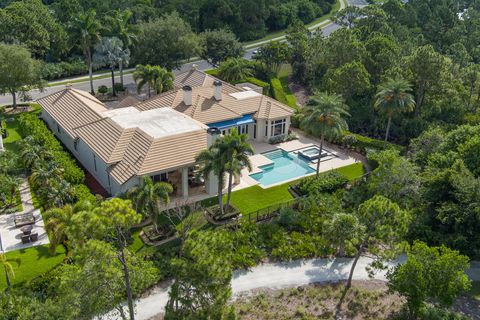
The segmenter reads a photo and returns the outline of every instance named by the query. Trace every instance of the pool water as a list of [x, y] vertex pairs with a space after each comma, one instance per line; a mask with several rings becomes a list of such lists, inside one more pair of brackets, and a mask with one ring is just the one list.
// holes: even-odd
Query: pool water
[[262, 171], [262, 172], [251, 174], [250, 177], [259, 182], [264, 186], [268, 186], [304, 176], [316, 171], [308, 166], [309, 162], [306, 160], [293, 153], [289, 153], [283, 150], [276, 150], [263, 154], [264, 156], [273, 161], [274, 163], [259, 167]]

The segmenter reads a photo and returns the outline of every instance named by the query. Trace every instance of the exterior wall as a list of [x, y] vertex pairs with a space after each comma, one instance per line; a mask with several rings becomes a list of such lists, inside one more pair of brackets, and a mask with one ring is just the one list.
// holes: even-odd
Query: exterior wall
[[139, 177], [134, 177], [132, 178], [122, 185], [118, 184], [119, 183], [114, 180], [116, 179], [111, 178], [111, 192], [112, 196], [115, 196], [124, 193], [130, 189], [131, 188], [139, 184], [141, 182], [140, 181]]
[[48, 125], [51, 131], [73, 154], [74, 146], [74, 139], [69, 135], [60, 126], [60, 132], [58, 132], [58, 123], [44, 110], [42, 110], [42, 118]]
[[111, 185], [114, 179], [108, 177], [109, 175], [107, 171], [108, 166], [91, 148], [80, 139], [79, 139], [77, 143], [77, 150], [73, 149], [72, 152], [85, 169], [91, 173], [95, 178], [103, 187], [106, 190], [113, 195], [114, 194], [111, 189]]

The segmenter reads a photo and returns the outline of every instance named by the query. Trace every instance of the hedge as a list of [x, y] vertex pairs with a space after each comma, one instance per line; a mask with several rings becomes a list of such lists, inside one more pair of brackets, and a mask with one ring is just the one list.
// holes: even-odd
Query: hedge
[[71, 62], [49, 63], [44, 64], [42, 71], [42, 78], [46, 80], [52, 80], [56, 79], [69, 77], [73, 76], [82, 75], [88, 73], [88, 69], [84, 61], [80, 60], [75, 60]]
[[344, 187], [348, 183], [348, 179], [343, 175], [337, 171], [330, 171], [325, 173], [318, 176], [310, 177], [302, 180], [294, 187], [297, 192], [301, 195], [310, 195], [318, 193], [330, 193]]
[[253, 77], [249, 77], [245, 79], [245, 81], [251, 83], [260, 87], [262, 87], [263, 91], [263, 94], [268, 95], [268, 94], [270, 91], [270, 84], [268, 83]]
[[295, 110], [299, 110], [297, 105], [295, 96], [291, 94], [287, 94], [284, 89], [284, 87], [280, 79], [278, 78], [273, 78], [270, 80], [271, 88], [271, 96], [278, 101], [287, 105]]
[[85, 179], [85, 175], [82, 169], [77, 164], [70, 154], [65, 151], [64, 150], [61, 144], [43, 122], [36, 115], [24, 113], [19, 117], [21, 131], [20, 133], [23, 137], [32, 136], [48, 149], [53, 155], [53, 157], [58, 164], [64, 171], [64, 176], [65, 180], [74, 185], [83, 183]]
[[368, 149], [381, 150], [391, 148], [396, 149], [401, 152], [401, 153], [405, 151], [405, 147], [395, 144], [388, 142], [385, 144], [383, 140], [376, 139], [357, 134], [346, 131], [340, 141], [343, 146], [350, 148], [359, 149], [357, 150], [365, 154]]

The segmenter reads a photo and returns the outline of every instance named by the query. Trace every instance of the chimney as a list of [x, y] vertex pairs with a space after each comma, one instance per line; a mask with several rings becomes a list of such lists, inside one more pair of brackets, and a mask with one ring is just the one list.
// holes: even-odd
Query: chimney
[[197, 70], [198, 69], [198, 65], [196, 64], [192, 64], [191, 70]]
[[190, 86], [186, 85], [183, 88], [183, 100], [184, 104], [188, 106], [192, 105], [192, 89]]
[[66, 89], [68, 90], [72, 88], [72, 84], [71, 83], [67, 83], [65, 86]]
[[215, 100], [219, 101], [222, 100], [222, 82], [218, 80], [217, 80], [213, 83], [214, 87], [214, 96]]

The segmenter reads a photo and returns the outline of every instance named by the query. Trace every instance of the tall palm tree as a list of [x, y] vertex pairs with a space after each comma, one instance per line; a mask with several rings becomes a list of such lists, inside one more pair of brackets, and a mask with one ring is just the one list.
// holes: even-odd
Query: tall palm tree
[[64, 206], [63, 208], [55, 208], [45, 211], [43, 215], [45, 222], [45, 228], [49, 236], [50, 244], [50, 251], [52, 255], [55, 255], [57, 247], [62, 244], [69, 248], [67, 242], [67, 230], [70, 225], [72, 225], [72, 217], [76, 214], [83, 211], [89, 211], [93, 209], [93, 205], [87, 201], [81, 201], [76, 204], [72, 207], [71, 205]]
[[394, 114], [406, 111], [409, 112], [413, 111], [415, 107], [415, 101], [412, 94], [410, 93], [411, 87], [407, 80], [401, 79], [388, 79], [387, 81], [379, 85], [378, 91], [376, 95], [375, 108], [386, 114], [388, 119], [385, 137], [385, 144], [387, 143], [391, 125], [392, 118]]
[[[107, 19], [109, 35], [119, 38], [123, 43], [126, 49], [131, 48], [132, 44], [137, 41], [137, 29], [129, 22], [132, 18], [133, 13], [129, 10], [116, 10], [113, 16], [108, 16]], [[124, 85], [123, 76], [123, 66], [129, 63], [121, 61], [119, 65], [120, 77], [121, 84]]]
[[333, 138], [340, 135], [344, 131], [348, 129], [348, 125], [343, 117], [350, 116], [348, 112], [348, 106], [344, 103], [342, 98], [340, 95], [324, 93], [317, 93], [311, 97], [303, 112], [303, 118], [301, 125], [304, 129], [320, 136], [319, 157], [317, 163], [316, 172], [317, 176], [319, 175], [320, 165], [324, 142], [326, 136]]
[[252, 76], [253, 72], [251, 63], [247, 60], [242, 58], [230, 58], [220, 64], [218, 70], [218, 76], [222, 79], [228, 82], [235, 82], [243, 80], [248, 77]]
[[128, 63], [130, 56], [130, 52], [128, 48], [124, 50], [124, 44], [119, 38], [115, 37], [103, 37], [100, 42], [95, 45], [95, 53], [93, 57], [94, 64], [98, 66], [108, 66], [111, 72], [112, 90], [113, 96], [116, 96], [115, 82], [115, 78], [114, 71], [117, 66], [123, 66], [124, 63]]
[[213, 144], [208, 147], [208, 149], [203, 150], [196, 156], [196, 160], [200, 165], [199, 175], [203, 177], [206, 182], [212, 174], [218, 178], [218, 202], [222, 216], [224, 212], [223, 202], [223, 198], [224, 176], [226, 172], [226, 160], [222, 153], [220, 149], [220, 143], [222, 142], [222, 138], [218, 138]]
[[153, 217], [153, 223], [158, 232], [156, 219], [160, 213], [162, 204], [168, 204], [170, 200], [169, 196], [173, 191], [171, 184], [163, 182], [153, 182], [152, 177], [146, 176], [141, 178], [142, 179], [140, 184], [130, 189], [127, 193], [127, 197], [131, 199], [135, 206], [137, 212], [139, 212], [148, 217]]
[[93, 47], [100, 39], [101, 26], [100, 22], [97, 18], [95, 9], [92, 9], [84, 13], [80, 13], [78, 17], [74, 20], [73, 25], [73, 29], [79, 42], [79, 44], [83, 52], [87, 66], [89, 70], [89, 75], [91, 94], [94, 95], [95, 93], [93, 85]]
[[226, 164], [225, 168], [229, 177], [228, 181], [227, 198], [225, 208], [228, 209], [230, 205], [233, 181], [233, 176], [240, 174], [241, 170], [246, 167], [251, 171], [252, 167], [249, 157], [249, 155], [255, 154], [252, 145], [248, 141], [248, 135], [244, 134], [239, 134], [235, 128], [229, 131], [231, 132], [223, 137], [223, 139], [219, 140], [220, 144], [220, 152], [222, 156], [226, 157]]
[[11, 286], [11, 281], [10, 279], [15, 277], [15, 275], [14, 270], [12, 265], [8, 260], [5, 254], [4, 253], [0, 253], [0, 262], [3, 266], [5, 274], [7, 287], [6, 290], [7, 293], [10, 290]]
[[173, 88], [173, 83], [174, 77], [173, 73], [159, 66], [144, 65], [138, 64], [133, 74], [133, 78], [137, 85], [137, 90], [139, 94], [143, 87], [147, 84], [148, 92], [148, 97], [151, 98], [151, 88], [158, 94], [169, 90]]

